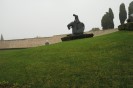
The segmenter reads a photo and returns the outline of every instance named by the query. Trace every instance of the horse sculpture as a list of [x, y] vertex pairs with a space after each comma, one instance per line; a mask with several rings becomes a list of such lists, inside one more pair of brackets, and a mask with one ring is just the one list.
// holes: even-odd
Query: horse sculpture
[[84, 34], [84, 31], [85, 27], [84, 23], [80, 22], [77, 15], [73, 14], [73, 15], [75, 18], [75, 20], [67, 25], [68, 29], [70, 30], [72, 27], [72, 35], [70, 34], [65, 37], [62, 37], [61, 40], [64, 41], [68, 41], [78, 39], [89, 38], [94, 36], [94, 34], [90, 33], [92, 34]]
[[80, 22], [77, 15], [73, 14], [73, 15], [75, 18], [75, 20], [67, 25], [68, 29], [70, 30], [72, 27], [72, 34], [75, 35], [80, 35], [84, 33], [85, 26], [84, 23]]

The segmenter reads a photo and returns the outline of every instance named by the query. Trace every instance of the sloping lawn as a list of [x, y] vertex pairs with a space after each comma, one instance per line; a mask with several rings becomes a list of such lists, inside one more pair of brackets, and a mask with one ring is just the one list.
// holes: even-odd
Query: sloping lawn
[[7, 84], [12, 84], [16, 83], [20, 86], [18, 87], [29, 88], [27, 87], [36, 88], [133, 88], [133, 32], [129, 31], [120, 31], [122, 32], [117, 32], [97, 37], [72, 41], [55, 44], [48, 46], [44, 46], [33, 48], [21, 50], [8, 50], [0, 51], [0, 82], [6, 81], [10, 82]]

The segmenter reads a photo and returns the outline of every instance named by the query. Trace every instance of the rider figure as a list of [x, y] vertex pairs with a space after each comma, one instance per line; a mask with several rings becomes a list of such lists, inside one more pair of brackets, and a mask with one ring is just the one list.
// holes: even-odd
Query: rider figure
[[80, 22], [78, 16], [78, 15], [73, 14], [73, 15], [75, 18], [74, 22], [79, 23]]
[[78, 16], [78, 15], [73, 14], [73, 15], [75, 18], [74, 22], [76, 23], [76, 28], [78, 31], [79, 27], [78, 29], [78, 25], [80, 22]]

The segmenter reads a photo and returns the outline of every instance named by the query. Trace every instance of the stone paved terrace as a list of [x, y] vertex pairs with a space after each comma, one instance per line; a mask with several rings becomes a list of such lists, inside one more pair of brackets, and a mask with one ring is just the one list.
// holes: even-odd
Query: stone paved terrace
[[[61, 42], [61, 38], [67, 35], [55, 35], [57, 36], [50, 37], [46, 37], [32, 38], [23, 39], [9, 40], [0, 41], [0, 49], [4, 49], [17, 48], [27, 48], [40, 46], [45, 45], [46, 41], [50, 42], [49, 43], [49, 44], [53, 44]], [[93, 37], [102, 35], [107, 34], [118, 31], [118, 29], [111, 29], [107, 30], [93, 31], [85, 32], [86, 34], [93, 33], [94, 35], [95, 36]]]
[[95, 36], [99, 36], [111, 33], [116, 32], [118, 31], [117, 27], [116, 29], [112, 29], [104, 30], [96, 31], [92, 31], [86, 32], [87, 34], [92, 33], [93, 33], [95, 38]]

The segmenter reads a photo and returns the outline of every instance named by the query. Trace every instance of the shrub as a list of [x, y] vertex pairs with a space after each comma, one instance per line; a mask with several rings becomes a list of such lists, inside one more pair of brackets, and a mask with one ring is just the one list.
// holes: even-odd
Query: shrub
[[129, 22], [131, 23], [122, 24], [124, 25], [119, 25], [118, 28], [120, 30], [124, 30], [133, 31], [133, 22]]

